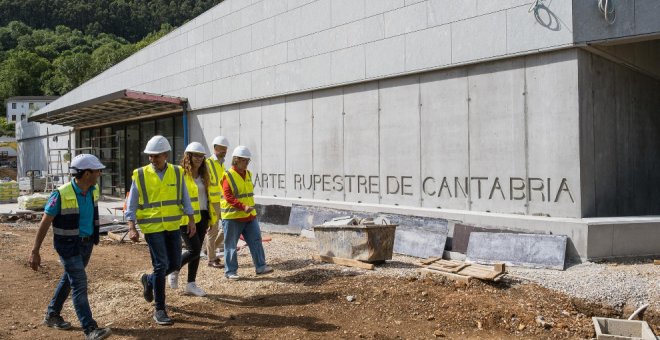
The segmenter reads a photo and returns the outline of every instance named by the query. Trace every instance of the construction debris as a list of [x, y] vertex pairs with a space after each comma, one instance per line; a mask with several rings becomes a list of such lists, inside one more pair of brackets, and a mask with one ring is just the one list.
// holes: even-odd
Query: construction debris
[[506, 273], [505, 264], [501, 263], [490, 266], [467, 263], [462, 261], [449, 260], [445, 260], [437, 258], [430, 258], [419, 262], [424, 266], [418, 271], [423, 275], [432, 274], [436, 274], [444, 276], [456, 281], [467, 283], [473, 278], [489, 281], [498, 281]]
[[41, 220], [42, 216], [42, 213], [24, 212], [18, 212], [14, 213], [4, 213], [0, 214], [0, 222], [5, 223], [26, 222], [24, 221], [35, 222]]
[[596, 334], [596, 338], [600, 340], [609, 339], [614, 339], [623, 340], [627, 339], [644, 340], [657, 340], [652, 330], [649, 326], [647, 322], [634, 320], [625, 320], [597, 317], [592, 318]]
[[42, 211], [49, 197], [49, 194], [35, 193], [31, 195], [26, 195], [18, 197], [18, 209], [27, 210], [38, 211]]
[[10, 181], [0, 180], [0, 203], [11, 203], [16, 202], [16, 200], [19, 195], [19, 190], [18, 183], [13, 180]]
[[658, 259], [654, 260], [654, 265], [660, 265], [660, 260], [656, 260]]

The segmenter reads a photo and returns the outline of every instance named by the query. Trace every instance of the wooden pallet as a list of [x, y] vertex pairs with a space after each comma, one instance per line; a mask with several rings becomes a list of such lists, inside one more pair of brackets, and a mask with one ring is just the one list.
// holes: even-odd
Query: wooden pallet
[[423, 265], [421, 273], [425, 274], [436, 274], [444, 276], [457, 281], [466, 282], [473, 278], [490, 281], [498, 281], [506, 272], [504, 263], [497, 264], [490, 266], [468, 263], [462, 261], [450, 260], [445, 260], [437, 258], [430, 258], [419, 262]]
[[341, 265], [355, 267], [370, 270], [374, 270], [374, 264], [352, 259], [343, 258], [326, 256], [320, 255], [313, 255], [312, 258], [317, 261], [337, 264]]

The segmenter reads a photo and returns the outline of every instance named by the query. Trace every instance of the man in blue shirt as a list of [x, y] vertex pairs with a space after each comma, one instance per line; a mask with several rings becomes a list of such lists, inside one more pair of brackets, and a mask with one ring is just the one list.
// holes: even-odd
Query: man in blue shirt
[[51, 194], [46, 206], [29, 260], [30, 267], [35, 271], [39, 268], [41, 261], [39, 251], [43, 241], [52, 223], [53, 226], [53, 245], [60, 257], [60, 261], [64, 268], [64, 273], [48, 306], [45, 318], [43, 322], [46, 326], [58, 329], [71, 329], [71, 323], [64, 321], [60, 314], [64, 303], [71, 291], [74, 308], [84, 331], [86, 340], [95, 340], [107, 338], [111, 333], [110, 328], [100, 328], [92, 316], [87, 295], [87, 279], [85, 268], [89, 261], [93, 246], [99, 242], [99, 222], [97, 200], [99, 196], [96, 184], [101, 172], [105, 167], [94, 155], [83, 154], [75, 157], [71, 162], [70, 171], [75, 177], [72, 181], [61, 186]]

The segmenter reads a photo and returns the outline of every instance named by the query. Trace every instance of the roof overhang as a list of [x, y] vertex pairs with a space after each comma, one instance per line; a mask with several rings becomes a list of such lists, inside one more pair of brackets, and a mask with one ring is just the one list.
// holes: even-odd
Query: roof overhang
[[[121, 122], [182, 112], [187, 103], [187, 99], [183, 98], [161, 95], [129, 90], [122, 90], [117, 92], [102, 96], [79, 103], [50, 111], [41, 112], [28, 118], [28, 122], [37, 122], [69, 126], [76, 128], [81, 128], [112, 124]], [[47, 106], [43, 109], [48, 110]]]

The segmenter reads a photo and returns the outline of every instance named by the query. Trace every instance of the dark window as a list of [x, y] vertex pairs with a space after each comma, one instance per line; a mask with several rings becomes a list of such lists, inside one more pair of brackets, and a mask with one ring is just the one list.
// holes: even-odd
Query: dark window
[[16, 121], [16, 115], [12, 115], [12, 121]]
[[27, 117], [26, 116], [25, 114], [21, 114], [21, 120], [23, 120]]
[[12, 109], [16, 109], [17, 108], [17, 104], [15, 103], [11, 103], [12, 105]]

